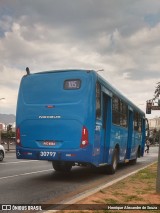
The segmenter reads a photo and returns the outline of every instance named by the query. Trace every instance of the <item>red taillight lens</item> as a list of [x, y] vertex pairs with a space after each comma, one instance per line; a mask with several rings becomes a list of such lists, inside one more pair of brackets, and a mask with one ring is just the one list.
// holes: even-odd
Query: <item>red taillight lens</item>
[[83, 148], [84, 148], [89, 145], [88, 131], [86, 127], [83, 127], [82, 130], [82, 134], [80, 147]]
[[16, 144], [20, 146], [21, 145], [20, 134], [20, 128], [17, 128], [16, 131]]

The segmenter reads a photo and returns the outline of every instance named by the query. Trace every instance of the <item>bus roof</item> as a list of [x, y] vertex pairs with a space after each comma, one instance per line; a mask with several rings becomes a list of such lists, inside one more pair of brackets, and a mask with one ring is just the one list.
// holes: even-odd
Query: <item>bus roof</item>
[[113, 86], [103, 77], [96, 72], [95, 70], [79, 69], [63, 69], [61, 70], [52, 70], [39, 72], [31, 74], [32, 75], [41, 74], [45, 74], [64, 72], [83, 72], [90, 73], [90, 72], [95, 74], [97, 77], [100, 83], [105, 87], [112, 93], [117, 96], [126, 103], [134, 110], [135, 110], [140, 113], [144, 116], [145, 116], [145, 113], [138, 107], [132, 102], [127, 98], [119, 91]]
[[89, 70], [85, 69], [87, 70], [83, 69], [66, 69], [64, 70], [55, 70], [45, 71], [34, 73], [35, 74], [40, 74], [53, 73], [66, 72], [88, 72], [86, 73], [91, 72], [96, 72], [93, 70]]

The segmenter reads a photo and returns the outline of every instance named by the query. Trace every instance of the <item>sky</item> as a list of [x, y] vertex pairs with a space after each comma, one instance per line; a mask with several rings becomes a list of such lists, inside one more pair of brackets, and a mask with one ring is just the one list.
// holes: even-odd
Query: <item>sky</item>
[[[153, 98], [155, 89], [160, 80], [160, 0], [68, 0], [0, 0], [0, 98], [6, 98], [0, 101], [0, 113], [11, 114], [16, 114], [16, 109], [17, 97], [20, 80], [25, 73], [25, 69], [28, 65], [32, 73], [49, 70], [77, 68], [82, 69], [104, 70], [99, 72], [101, 75], [135, 104], [145, 112], [146, 101]], [[160, 116], [160, 111], [154, 111], [149, 117]]]

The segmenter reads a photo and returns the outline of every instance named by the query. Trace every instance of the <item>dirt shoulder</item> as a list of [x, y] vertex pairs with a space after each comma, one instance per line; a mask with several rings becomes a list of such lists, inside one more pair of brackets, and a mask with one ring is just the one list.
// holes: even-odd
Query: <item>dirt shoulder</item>
[[[117, 212], [119, 213], [126, 212], [124, 213], [129, 213], [133, 210], [118, 210], [117, 209], [113, 210], [108, 210], [108, 208], [104, 210], [100, 210], [102, 206], [102, 208], [106, 205], [116, 206], [117, 205], [122, 204], [126, 206], [129, 205], [134, 205], [135, 203], [135, 206], [142, 205], [146, 205], [150, 206], [153, 205], [153, 209], [155, 204], [160, 204], [160, 194], [156, 194], [156, 183], [157, 167], [157, 163], [156, 163], [142, 170], [137, 173], [136, 174], [124, 179], [113, 185], [102, 190], [84, 199], [77, 203], [76, 208], [77, 210], [71, 210], [60, 211], [63, 212], [97, 212], [95, 213], [102, 212], [113, 213]], [[147, 211], [154, 212], [160, 212], [160, 210], [154, 211], [148, 208], [147, 206], [147, 210], [134, 210], [132, 211], [135, 213], [142, 213]], [[92, 209], [92, 210], [84, 210], [86, 205], [86, 209]], [[93, 210], [93, 206], [97, 209]]]

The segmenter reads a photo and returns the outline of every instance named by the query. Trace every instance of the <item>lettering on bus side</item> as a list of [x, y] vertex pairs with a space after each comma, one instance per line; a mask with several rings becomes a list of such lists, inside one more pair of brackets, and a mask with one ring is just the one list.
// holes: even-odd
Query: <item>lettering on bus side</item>
[[101, 127], [97, 125], [96, 126], [95, 130], [98, 131], [100, 131]]

